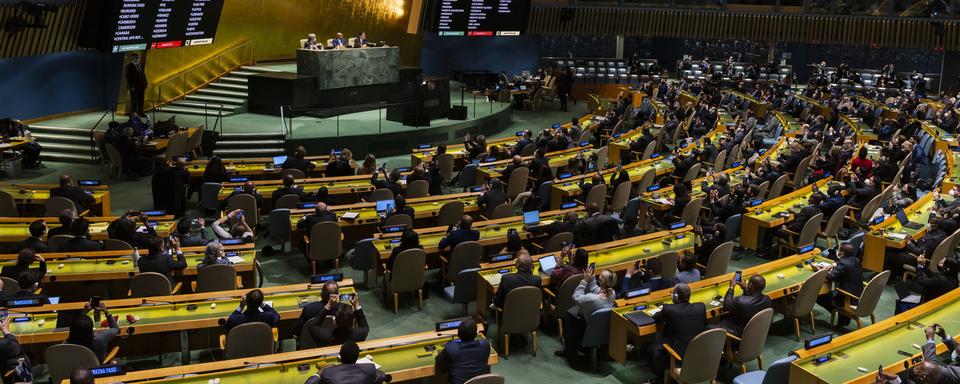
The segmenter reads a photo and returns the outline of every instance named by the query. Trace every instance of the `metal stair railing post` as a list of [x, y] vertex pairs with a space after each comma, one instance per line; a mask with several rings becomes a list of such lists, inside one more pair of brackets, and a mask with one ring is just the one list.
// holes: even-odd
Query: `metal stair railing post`
[[[95, 140], [93, 135], [95, 130], [106, 116], [107, 114], [111, 114], [112, 117], [117, 104], [114, 104], [113, 106], [104, 112], [96, 123], [91, 127], [89, 132], [90, 142], [90, 153], [92, 161], [97, 161], [97, 155], [98, 153]], [[112, 118], [112, 121], [115, 121], [115, 118]], [[100, 156], [104, 156], [101, 153]]]

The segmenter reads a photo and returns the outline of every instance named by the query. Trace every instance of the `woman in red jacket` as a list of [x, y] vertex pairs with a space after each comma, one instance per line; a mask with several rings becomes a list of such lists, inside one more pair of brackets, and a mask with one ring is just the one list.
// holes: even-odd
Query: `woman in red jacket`
[[852, 169], [850, 170], [855, 171], [858, 167], [861, 171], [860, 173], [863, 177], [867, 178], [872, 176], [873, 161], [867, 158], [868, 151], [865, 146], [860, 148], [858, 153], [856, 157], [851, 161]]

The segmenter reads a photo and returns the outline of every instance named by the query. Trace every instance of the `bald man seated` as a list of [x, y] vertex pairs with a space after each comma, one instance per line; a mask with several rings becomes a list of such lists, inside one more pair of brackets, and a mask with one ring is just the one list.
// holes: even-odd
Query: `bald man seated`
[[327, 204], [320, 202], [316, 204], [314, 213], [306, 215], [297, 223], [297, 228], [302, 231], [308, 231], [316, 224], [323, 222], [337, 222], [338, 218], [334, 212], [329, 210]]
[[493, 303], [498, 308], [502, 308], [504, 304], [507, 294], [511, 291], [518, 288], [529, 286], [541, 288], [541, 279], [533, 274], [533, 260], [528, 251], [522, 250], [518, 252], [516, 260], [517, 272], [503, 275]]
[[472, 229], [473, 218], [469, 214], [464, 214], [458, 224], [450, 228], [446, 236], [439, 242], [438, 246], [441, 251], [449, 250], [451, 251], [456, 248], [456, 246], [464, 242], [471, 241], [478, 241], [480, 237], [479, 231]]
[[[956, 384], [960, 383], [960, 367], [955, 365], [939, 364], [937, 357], [935, 336], [939, 336], [946, 345], [949, 351], [955, 351], [957, 348], [957, 344], [938, 323], [925, 328], [925, 337], [926, 341], [922, 348], [924, 361], [914, 366], [910, 372], [914, 383], [921, 384]], [[883, 372], [878, 372], [875, 383], [879, 383], [900, 384], [907, 381], [903, 381], [899, 376]]]

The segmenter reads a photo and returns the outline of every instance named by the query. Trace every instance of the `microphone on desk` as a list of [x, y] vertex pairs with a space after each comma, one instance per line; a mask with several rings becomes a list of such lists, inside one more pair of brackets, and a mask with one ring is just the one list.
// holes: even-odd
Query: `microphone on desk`
[[167, 304], [172, 305], [172, 309], [176, 310], [176, 303], [172, 302], [156, 300], [144, 299], [142, 299], [142, 301], [141, 305], [152, 304], [160, 304], [162, 305]]

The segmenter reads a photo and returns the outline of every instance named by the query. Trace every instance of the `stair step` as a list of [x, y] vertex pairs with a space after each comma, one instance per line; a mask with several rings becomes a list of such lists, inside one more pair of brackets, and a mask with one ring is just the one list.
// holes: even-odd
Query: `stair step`
[[231, 112], [237, 109], [243, 108], [239, 105], [226, 104], [212, 103], [207, 103], [185, 100], [179, 100], [171, 103], [171, 105], [201, 109], [205, 109], [212, 111], [217, 111], [221, 106], [225, 112]]
[[[49, 133], [66, 134], [89, 135], [91, 129], [87, 128], [59, 127], [55, 126], [40, 125], [36, 124], [31, 124], [29, 129], [33, 133], [40, 133], [44, 132]], [[105, 126], [107, 124], [103, 123], [101, 125]]]
[[270, 147], [274, 147], [276, 146], [283, 147], [285, 140], [242, 140], [244, 141], [236, 140], [224, 140], [221, 136], [221, 138], [217, 143], [217, 148], [228, 146], [234, 147], [239, 146], [247, 146]]
[[246, 140], [267, 139], [271, 139], [284, 138], [284, 133], [278, 131], [276, 132], [270, 132], [248, 133], [225, 133], [221, 135], [220, 139], [221, 141], [228, 140]]
[[221, 82], [225, 82], [241, 84], [246, 84], [248, 83], [248, 79], [244, 77], [242, 77], [228, 76], [230, 75], [219, 78]]
[[57, 134], [42, 132], [32, 133], [35, 138], [39, 139], [44, 147], [47, 143], [62, 141], [74, 143], [85, 143], [89, 144], [90, 140], [89, 132], [85, 132], [81, 135], [77, 134]]
[[190, 94], [185, 97], [186, 100], [191, 101], [203, 102], [220, 104], [227, 105], [234, 105], [241, 106], [245, 104], [247, 100], [240, 98], [236, 98], [220, 96], [210, 95], [194, 94]]
[[282, 72], [282, 71], [274, 69], [252, 66], [241, 66], [241, 70], [245, 71], [256, 72]]
[[218, 116], [218, 112], [215, 110], [205, 110], [201, 108], [183, 107], [169, 105], [161, 108], [159, 111], [167, 113], [184, 114], [206, 116]]
[[50, 161], [58, 161], [74, 163], [94, 163], [90, 156], [89, 152], [85, 154], [66, 153], [55, 151], [49, 151], [45, 149], [40, 156], [41, 160]]
[[232, 76], [238, 76], [246, 78], [246, 77], [260, 73], [261, 72], [253, 71], [240, 70], [237, 70], [230, 72], [231, 77]]
[[197, 94], [212, 95], [230, 97], [243, 99], [247, 99], [247, 92], [241, 92], [233, 91], [218, 89], [206, 88], [202, 88], [196, 91]]
[[89, 144], [89, 140], [81, 144], [67, 144], [63, 143], [41, 142], [42, 149], [41, 154], [48, 151], [57, 152], [82, 153], [89, 154], [91, 150], [91, 146]]
[[219, 89], [233, 90], [238, 91], [247, 92], [247, 85], [243, 84], [235, 84], [224, 82], [219, 82], [215, 83], [211, 83], [207, 86]]

